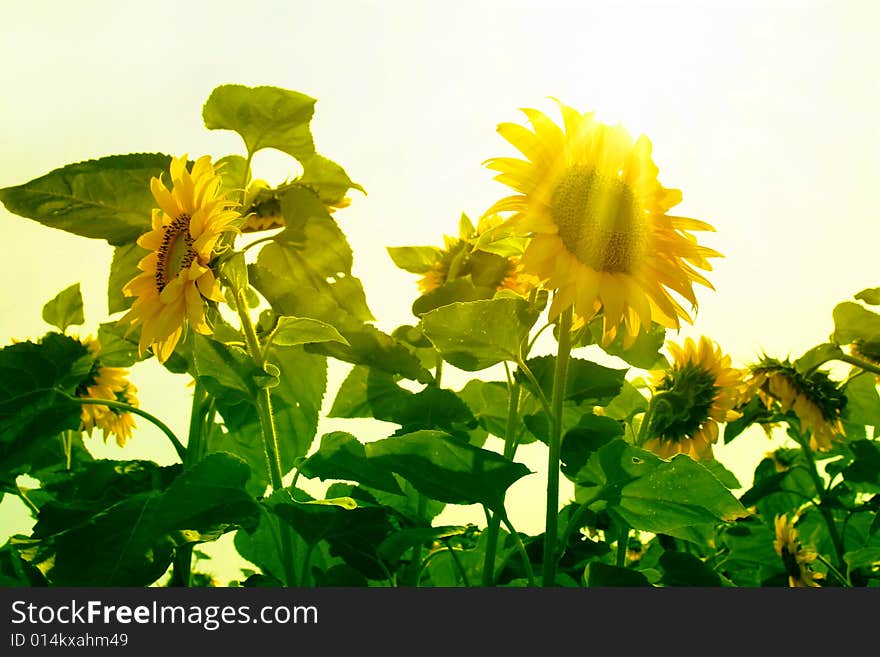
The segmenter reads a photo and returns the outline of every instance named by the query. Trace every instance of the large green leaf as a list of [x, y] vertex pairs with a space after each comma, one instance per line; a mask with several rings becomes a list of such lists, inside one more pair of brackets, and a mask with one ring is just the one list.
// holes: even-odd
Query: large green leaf
[[845, 386], [845, 392], [847, 399], [845, 410], [845, 418], [850, 422], [857, 424], [872, 426], [880, 426], [880, 396], [878, 396], [876, 378], [873, 373], [865, 372], [848, 380]]
[[441, 431], [423, 430], [370, 443], [365, 446], [368, 459], [378, 466], [397, 473], [408, 480], [423, 494], [438, 501], [457, 504], [469, 504], [480, 503], [494, 509], [499, 509], [505, 492], [512, 484], [530, 472], [523, 464], [513, 462], [493, 452], [464, 443]]
[[378, 467], [372, 461], [368, 460], [364, 446], [353, 435], [343, 432], [333, 432], [322, 436], [320, 448], [301, 464], [299, 469], [302, 474], [308, 477], [317, 477], [323, 479], [337, 479], [355, 481], [391, 493], [402, 495], [401, 489], [391, 472]]
[[166, 154], [140, 154], [116, 155], [65, 166], [22, 185], [0, 189], [0, 199], [10, 212], [35, 220], [44, 225], [86, 237], [104, 239], [116, 246], [132, 243], [142, 234], [151, 229], [151, 209], [157, 206], [150, 190], [150, 178], [159, 176], [168, 170], [170, 159]]
[[197, 378], [222, 406], [229, 406], [244, 402], [255, 402], [259, 386], [269, 375], [255, 362], [245, 350], [236, 346], [232, 346], [200, 334], [194, 334], [194, 353]]
[[327, 342], [338, 342], [348, 346], [347, 340], [332, 326], [324, 322], [315, 319], [284, 316], [280, 316], [275, 329], [270, 337], [270, 342], [280, 346], [293, 346], [305, 344]]
[[467, 275], [452, 279], [444, 282], [435, 288], [418, 297], [413, 303], [411, 309], [414, 316], [420, 317], [438, 308], [459, 302], [467, 302], [492, 299], [496, 292], [496, 288], [492, 286], [477, 285], [471, 276]]
[[253, 154], [264, 148], [274, 148], [299, 159], [307, 158], [314, 153], [314, 145], [309, 125], [314, 113], [315, 99], [297, 92], [270, 86], [249, 87], [236, 84], [226, 84], [214, 89], [203, 107], [203, 119], [207, 129], [222, 129], [233, 130], [241, 135], [249, 153]]
[[44, 305], [42, 312], [43, 319], [49, 324], [58, 328], [63, 332], [71, 325], [80, 325], [85, 323], [82, 296], [78, 282], [61, 291], [52, 299]]
[[422, 274], [432, 270], [434, 266], [439, 260], [443, 252], [440, 248], [431, 246], [403, 246], [399, 247], [385, 247], [388, 253], [396, 266], [411, 273]]
[[704, 467], [687, 456], [678, 454], [669, 461], [661, 459], [652, 453], [632, 446], [618, 438], [602, 446], [591, 455], [587, 464], [571, 478], [584, 488], [580, 494], [585, 498], [602, 499], [633, 528], [692, 540], [695, 530], [705, 530], [719, 523], [732, 521], [748, 514], [745, 508], [716, 477]]
[[[642, 369], [663, 369], [668, 365], [668, 361], [660, 352], [665, 340], [666, 328], [654, 322], [649, 328], [642, 330], [630, 346], [624, 346], [625, 330], [619, 330], [617, 336], [607, 345], [601, 348], [607, 353], [620, 358], [629, 364]], [[600, 316], [595, 318], [581, 329], [575, 336], [574, 345], [600, 344], [604, 330], [603, 326], [604, 318]]]
[[302, 161], [303, 167], [303, 174], [297, 178], [296, 182], [309, 188], [316, 192], [323, 203], [334, 206], [342, 201], [350, 188], [366, 193], [362, 186], [351, 180], [343, 168], [338, 164], [318, 154], [314, 154]]
[[853, 296], [857, 299], [861, 300], [870, 305], [880, 305], [880, 286], [875, 288], [870, 288], [863, 290], [855, 295]]
[[[507, 429], [509, 396], [507, 383], [497, 381], [485, 381], [474, 379], [469, 381], [457, 394], [468, 406], [481, 427], [487, 432], [503, 440]], [[514, 419], [514, 436], [518, 445], [534, 442], [536, 436], [528, 429], [525, 419], [533, 417], [541, 411], [540, 402], [525, 389], [520, 388], [520, 396], [517, 413]]]
[[399, 386], [391, 374], [361, 366], [355, 366], [341, 385], [329, 414], [330, 417], [369, 417], [398, 424], [408, 430], [436, 428], [450, 430], [460, 425], [473, 425], [475, 420], [467, 405], [452, 391], [429, 385], [417, 393], [413, 393]]
[[[627, 370], [609, 368], [588, 360], [573, 358], [569, 363], [564, 400], [575, 402], [579, 404], [604, 406], [612, 401], [621, 391]], [[556, 359], [552, 356], [542, 356], [530, 359], [526, 362], [548, 400], [552, 394]], [[526, 387], [533, 388], [533, 384], [518, 371], [517, 376], [521, 377]]]
[[291, 188], [282, 196], [282, 207], [287, 227], [262, 249], [255, 264], [250, 267], [250, 281], [269, 302], [277, 314], [318, 320], [335, 327], [348, 343], [330, 342], [312, 345], [310, 350], [355, 363], [368, 364], [392, 373], [400, 373], [408, 378], [426, 381], [431, 378], [414, 354], [403, 344], [367, 323], [373, 320], [360, 281], [351, 274], [352, 252], [343, 234], [314, 193], [304, 188]]
[[77, 340], [58, 333], [49, 333], [37, 343], [29, 341], [10, 345], [0, 350], [0, 458], [21, 447], [19, 441], [31, 441], [55, 436], [63, 430], [78, 430], [80, 423], [80, 405], [68, 399], [64, 393], [72, 395], [89, 374], [94, 364], [94, 358], [85, 346]]
[[835, 326], [834, 339], [839, 344], [849, 344], [858, 340], [873, 342], [880, 341], [880, 315], [869, 310], [854, 302], [844, 302], [837, 305], [832, 312]]
[[150, 358], [152, 354], [148, 350], [141, 358], [139, 351], [137, 332], [127, 335], [128, 327], [117, 322], [107, 322], [99, 325], [98, 332], [98, 338], [101, 348], [99, 354], [99, 359], [103, 365], [114, 367], [129, 367], [142, 360]]
[[175, 549], [180, 545], [214, 540], [224, 533], [241, 527], [254, 528], [259, 518], [259, 506], [243, 489], [249, 474], [248, 465], [230, 454], [215, 453], [208, 456], [188, 470], [184, 471], [166, 488], [141, 492], [127, 497], [79, 521], [76, 525], [57, 533], [43, 536], [21, 547], [23, 556], [43, 572], [52, 585], [60, 586], [144, 586], [153, 582], [164, 573], [173, 558]]
[[137, 263], [147, 254], [147, 250], [132, 242], [132, 243], [116, 247], [113, 254], [107, 288], [108, 300], [108, 312], [112, 314], [126, 310], [134, 303], [134, 297], [126, 297], [123, 293], [123, 287], [141, 273]]
[[516, 362], [520, 357], [522, 344], [539, 315], [527, 301], [518, 297], [499, 296], [493, 299], [452, 303], [426, 313], [421, 320], [421, 327], [426, 336], [449, 363], [465, 371], [478, 371], [503, 361]]
[[638, 571], [606, 564], [599, 561], [593, 561], [588, 564], [584, 572], [584, 577], [587, 587], [648, 587], [652, 586], [644, 574]]

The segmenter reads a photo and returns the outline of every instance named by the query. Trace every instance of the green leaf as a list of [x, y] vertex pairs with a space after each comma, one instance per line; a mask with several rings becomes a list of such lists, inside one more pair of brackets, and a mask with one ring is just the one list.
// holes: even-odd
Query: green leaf
[[[580, 404], [605, 406], [621, 392], [627, 370], [609, 368], [588, 360], [572, 358], [569, 362], [566, 390], [564, 399]], [[548, 400], [552, 395], [556, 359], [552, 356], [542, 356], [530, 359], [526, 363], [534, 375]], [[533, 384], [518, 371], [517, 376], [522, 377], [525, 386], [532, 388]]]
[[714, 587], [722, 587], [722, 582], [717, 573], [704, 561], [689, 553], [667, 551], [660, 557], [659, 564], [663, 570], [663, 576], [660, 582], [665, 586]]
[[236, 194], [240, 195], [243, 186], [251, 184], [249, 166], [246, 158], [239, 155], [230, 155], [218, 159], [215, 163], [215, 172], [219, 174], [221, 179], [220, 192], [231, 193], [231, 198], [236, 198]]
[[880, 315], [866, 309], [862, 306], [853, 302], [844, 302], [839, 304], [833, 309], [833, 316], [835, 325], [834, 340], [839, 344], [849, 344], [859, 340], [875, 342], [880, 340]]
[[416, 317], [422, 317], [427, 313], [441, 307], [458, 302], [467, 302], [491, 299], [495, 296], [496, 291], [495, 287], [477, 285], [469, 274], [445, 282], [435, 288], [420, 296], [413, 302], [411, 310]]
[[[668, 361], [660, 352], [663, 346], [666, 335], [666, 328], [656, 323], [652, 324], [648, 329], [640, 332], [631, 346], [624, 347], [625, 331], [620, 330], [614, 340], [608, 345], [601, 348], [608, 354], [619, 357], [630, 365], [643, 369], [665, 369], [668, 365]], [[597, 317], [582, 329], [583, 336], [576, 340], [576, 344], [582, 343], [586, 345], [600, 343], [603, 332], [603, 317]]]
[[0, 457], [20, 448], [19, 442], [56, 435], [65, 430], [79, 430], [81, 405], [70, 400], [58, 391], [72, 395], [89, 374], [95, 360], [85, 346], [77, 340], [58, 333], [49, 333], [37, 343], [26, 342], [9, 345], [0, 350]]
[[861, 300], [870, 305], [880, 305], [880, 287], [876, 288], [868, 288], [856, 294], [854, 298]]
[[101, 346], [98, 356], [103, 365], [114, 367], [130, 367], [136, 363], [151, 357], [151, 352], [146, 352], [142, 358], [139, 354], [138, 341], [136, 334], [126, 336], [128, 327], [117, 322], [107, 322], [99, 325], [98, 332], [98, 340]]
[[567, 476], [576, 474], [588, 461], [591, 455], [604, 445], [623, 435], [624, 429], [620, 422], [611, 418], [587, 414], [580, 419], [578, 425], [566, 432], [563, 436], [560, 453], [562, 464], [562, 472]]
[[270, 86], [247, 87], [235, 84], [226, 84], [214, 89], [203, 107], [203, 119], [207, 129], [222, 129], [233, 130], [242, 136], [248, 152], [252, 154], [264, 148], [274, 148], [301, 160], [315, 154], [314, 145], [309, 125], [314, 113], [315, 99], [297, 92]]
[[17, 187], [0, 188], [0, 199], [10, 212], [35, 220], [44, 225], [85, 237], [103, 239], [116, 246], [132, 243], [141, 235], [151, 230], [151, 209], [157, 206], [150, 190], [150, 178], [159, 176], [168, 170], [170, 159], [166, 154], [140, 154], [117, 155], [65, 166]]
[[592, 561], [585, 567], [584, 576], [587, 587], [648, 587], [652, 586], [644, 574], [638, 571], [605, 564], [599, 561]]
[[301, 464], [299, 470], [304, 476], [312, 478], [350, 480], [392, 493], [402, 495], [401, 489], [393, 475], [368, 460], [364, 446], [353, 435], [343, 432], [333, 432], [323, 436], [319, 449]]
[[466, 404], [451, 391], [428, 385], [418, 393], [413, 393], [397, 385], [394, 378], [387, 373], [356, 365], [340, 387], [328, 417], [369, 417], [398, 424], [408, 431], [437, 428], [451, 431], [459, 425], [473, 425], [476, 421]]
[[[858, 486], [860, 484], [870, 484], [874, 486], [880, 486], [880, 447], [876, 442], [867, 440], [851, 441], [848, 445], [854, 456], [853, 462], [846, 466], [842, 473], [847, 481]], [[873, 489], [873, 492], [880, 492]]]
[[345, 345], [349, 345], [348, 341], [337, 331], [335, 327], [316, 319], [285, 316], [280, 316], [270, 342], [280, 346], [293, 346], [305, 344], [325, 342], [338, 342]]
[[604, 411], [605, 415], [612, 418], [629, 422], [634, 416], [646, 411], [648, 407], [648, 401], [635, 385], [628, 381], [624, 380], [622, 384], [620, 393], [604, 406]]
[[143, 272], [137, 267], [141, 259], [148, 254], [147, 250], [133, 242], [114, 248], [107, 288], [108, 300], [108, 312], [112, 314], [127, 310], [134, 303], [134, 297], [126, 297], [123, 293], [123, 289], [129, 282]]
[[805, 499], [812, 499], [816, 494], [814, 483], [806, 470], [807, 466], [798, 450], [794, 450], [789, 469], [779, 472], [773, 460], [766, 458], [761, 461], [756, 468], [752, 487], [739, 498], [742, 503], [746, 507], [756, 506], [763, 517], [772, 518], [777, 514], [788, 513], [802, 505]]
[[366, 193], [362, 186], [352, 181], [341, 166], [325, 157], [315, 154], [302, 161], [303, 169], [302, 175], [298, 177], [296, 182], [307, 187], [317, 193], [322, 202], [331, 206], [340, 203], [344, 198], [349, 189], [356, 189], [361, 192]]
[[848, 552], [844, 555], [844, 559], [850, 568], [854, 569], [863, 567], [870, 568], [880, 565], [880, 547], [874, 546], [872, 547], [867, 547]]
[[81, 325], [85, 323], [83, 307], [83, 300], [79, 283], [75, 283], [60, 292], [52, 299], [45, 304], [42, 310], [42, 319], [63, 332], [71, 325]]
[[530, 472], [524, 465], [510, 461], [495, 453], [460, 442], [448, 434], [438, 431], [424, 430], [369, 443], [365, 447], [368, 459], [378, 466], [397, 473], [411, 482], [413, 486], [425, 495], [441, 502], [457, 504], [469, 504], [480, 503], [496, 510], [501, 508], [504, 493], [510, 485]]
[[876, 378], [873, 373], [864, 372], [848, 380], [844, 389], [847, 398], [847, 402], [844, 413], [847, 420], [852, 423], [871, 426], [880, 426], [880, 397], [877, 392]]
[[701, 462], [703, 466], [713, 474], [723, 485], [729, 489], [738, 489], [742, 486], [734, 474], [721, 463], [714, 459]]
[[217, 398], [218, 403], [224, 406], [233, 405], [243, 402], [253, 403], [258, 393], [255, 381], [266, 374], [243, 349], [223, 343], [200, 334], [194, 334], [194, 353], [197, 378], [213, 396]]
[[240, 293], [246, 291], [249, 287], [248, 273], [244, 255], [241, 251], [234, 252], [223, 260], [220, 265], [220, 276], [223, 281], [236, 292]]
[[794, 364], [797, 370], [805, 374], [812, 371], [828, 361], [836, 359], [844, 353], [837, 344], [825, 343], [812, 348], [803, 354]]
[[421, 326], [426, 336], [449, 363], [465, 371], [478, 371], [503, 361], [517, 361], [520, 356], [522, 342], [528, 337], [531, 328], [537, 319], [537, 314], [524, 298], [499, 297], [493, 299], [449, 304], [431, 311], [422, 317]]
[[679, 454], [668, 461], [661, 459], [652, 453], [632, 446], [618, 439], [600, 447], [590, 458], [587, 464], [572, 478], [587, 489], [584, 494], [605, 500], [609, 508], [614, 510], [633, 528], [692, 540], [694, 530], [706, 529], [722, 522], [728, 522], [747, 515], [745, 508], [712, 473], [689, 457]]
[[433, 269], [435, 264], [439, 261], [443, 252], [440, 248], [429, 246], [402, 246], [400, 247], [386, 247], [388, 253], [396, 266], [406, 271], [416, 274], [424, 274]]
[[440, 526], [434, 527], [415, 528], [401, 531], [387, 538], [378, 548], [378, 554], [388, 562], [395, 563], [411, 548], [444, 539], [464, 535], [468, 532], [468, 528], [463, 526]]
[[[506, 383], [495, 381], [484, 382], [478, 379], [470, 380], [457, 394], [467, 405], [482, 428], [489, 433], [504, 440], [506, 430], [509, 399], [508, 387]], [[520, 398], [513, 431], [518, 445], [534, 442], [535, 436], [527, 427], [525, 420], [541, 411], [540, 402], [526, 390], [521, 389]]]
[[180, 545], [214, 540], [226, 532], [241, 527], [255, 528], [259, 515], [259, 507], [243, 488], [250, 471], [245, 463], [232, 455], [219, 453], [209, 455], [176, 478], [166, 489], [146, 491], [130, 496], [60, 532], [42, 537], [24, 546], [22, 552], [26, 559], [39, 568], [54, 586], [146, 586], [164, 573], [173, 558], [175, 549]]

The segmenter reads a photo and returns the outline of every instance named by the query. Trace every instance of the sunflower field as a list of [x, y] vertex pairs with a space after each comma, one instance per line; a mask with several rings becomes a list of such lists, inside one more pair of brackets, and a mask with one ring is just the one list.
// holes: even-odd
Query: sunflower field
[[[880, 585], [880, 396], [880, 288], [869, 286], [826, 310], [834, 331], [802, 354], [763, 354], [752, 362], [736, 362], [712, 336], [678, 337], [683, 325], [699, 329], [698, 302], [713, 292], [712, 262], [724, 254], [705, 243], [712, 223], [676, 213], [683, 192], [663, 185], [649, 138], [601, 121], [589, 109], [555, 101], [547, 112], [526, 108], [517, 120], [499, 122], [498, 135], [517, 155], [486, 160], [486, 182], [501, 191], [491, 206], [440, 229], [432, 245], [388, 244], [386, 254], [411, 284], [411, 322], [381, 331], [366, 299], [374, 296], [354, 273], [354, 254], [338, 219], [367, 192], [341, 165], [321, 154], [311, 129], [316, 99], [296, 90], [225, 83], [213, 90], [201, 110], [205, 128], [240, 135], [241, 150], [222, 157], [184, 153], [129, 153], [72, 163], [0, 189], [0, 201], [15, 218], [112, 245], [112, 264], [106, 273], [108, 314], [88, 335], [80, 283], [62, 289], [43, 306], [44, 335], [13, 341], [0, 349], [0, 475], [3, 494], [20, 502], [32, 518], [30, 532], [13, 533], [0, 549], [0, 581], [4, 586], [315, 587], [868, 587]], [[188, 382], [188, 428], [184, 434], [163, 422], [163, 409], [143, 405], [133, 367], [149, 358], [162, 365], [168, 378]], [[177, 456], [173, 463], [99, 456], [96, 444], [134, 444], [145, 426], [155, 428]], [[540, 478], [541, 531], [528, 533], [513, 526], [509, 489], [524, 478]], [[752, 440], [751, 481], [742, 481], [714, 455], [720, 445]], [[253, 157], [267, 148], [289, 156], [291, 177], [269, 182], [253, 176]], [[201, 569], [221, 539], [237, 568], [223, 581]], [[521, 459], [522, 448], [538, 449], [547, 468], [537, 473]], [[443, 512], [458, 505], [474, 513], [453, 524]], [[380, 438], [360, 434], [368, 420], [388, 429]], [[774, 450], [762, 449], [763, 433], [784, 439]], [[331, 387], [327, 371], [344, 366], [342, 383]], [[328, 417], [341, 429], [322, 433], [318, 424]]]

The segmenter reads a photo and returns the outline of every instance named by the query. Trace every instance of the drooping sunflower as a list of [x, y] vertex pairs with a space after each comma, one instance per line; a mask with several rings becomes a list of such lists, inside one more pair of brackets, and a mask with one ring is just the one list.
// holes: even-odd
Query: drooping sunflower
[[623, 127], [603, 124], [590, 113], [583, 114], [559, 102], [564, 127], [559, 126], [537, 109], [523, 109], [534, 130], [510, 122], [498, 125], [499, 133], [526, 156], [527, 160], [505, 157], [490, 158], [486, 166], [500, 173], [494, 178], [519, 192], [498, 201], [489, 212], [514, 212], [509, 221], [519, 230], [533, 236], [522, 258], [525, 271], [536, 274], [555, 295], [550, 311], [551, 320], [569, 305], [587, 322], [601, 310], [603, 314], [603, 344], [612, 340], [623, 322], [627, 344], [654, 321], [668, 328], [680, 329], [680, 320], [693, 321], [690, 315], [670, 292], [674, 292], [697, 308], [693, 282], [712, 288], [708, 280], [694, 269], [712, 270], [708, 258], [721, 256], [716, 250], [700, 245], [690, 231], [714, 231], [713, 226], [700, 220], [667, 214], [682, 198], [680, 190], [664, 188], [657, 179], [658, 170], [651, 157], [651, 142], [643, 135], [634, 140]]
[[787, 360], [781, 361], [774, 358], [765, 357], [758, 364], [751, 366], [751, 375], [745, 385], [745, 397], [750, 398], [757, 394], [769, 410], [777, 403], [783, 414], [793, 410], [800, 423], [801, 433], [806, 436], [809, 432], [811, 449], [818, 451], [829, 451], [834, 440], [840, 440], [845, 434], [841, 418], [846, 404], [846, 396], [835, 382], [831, 380], [826, 372], [817, 370], [808, 375], [800, 372]]
[[731, 366], [731, 357], [724, 354], [719, 346], [703, 335], [696, 344], [692, 338], [685, 339], [683, 347], [669, 341], [667, 347], [674, 360], [671, 368], [653, 373], [654, 392], [648, 417], [648, 438], [643, 447], [666, 459], [678, 453], [687, 454], [696, 460], [704, 460], [713, 458], [712, 445], [717, 441], [719, 430], [718, 423], [737, 419], [741, 414], [733, 409], [738, 403], [738, 391], [744, 373]]
[[202, 156], [187, 170], [187, 156], [171, 160], [170, 171], [172, 186], [170, 191], [158, 177], [151, 180], [151, 191], [160, 208], [152, 211], [152, 231], [141, 236], [136, 243], [150, 251], [138, 264], [141, 273], [123, 288], [124, 295], [137, 297], [131, 309], [120, 321], [130, 323], [130, 330], [142, 325], [139, 347], [141, 354], [151, 347], [158, 360], [162, 363], [170, 356], [181, 336], [186, 322], [197, 332], [207, 334], [212, 332], [205, 319], [206, 300], [223, 301], [219, 285], [210, 265], [219, 238], [225, 232], [239, 232], [233, 224], [240, 216], [234, 208], [235, 204], [220, 191], [220, 178], [216, 173], [209, 156]]
[[815, 550], [803, 547], [798, 537], [798, 531], [795, 527], [796, 518], [790, 521], [786, 514], [774, 517], [775, 533], [774, 548], [783, 560], [791, 587], [819, 587], [817, 580], [823, 579], [824, 575], [813, 571], [811, 564], [818, 556]]
[[526, 273], [518, 255], [503, 256], [496, 253], [475, 249], [474, 245], [479, 238], [502, 223], [501, 217], [494, 215], [485, 215], [479, 219], [475, 229], [468, 219], [461, 222], [458, 238], [444, 235], [444, 248], [439, 250], [434, 265], [418, 282], [419, 291], [425, 294], [456, 278], [470, 275], [475, 285], [502, 290], [510, 290], [522, 296], [526, 296], [538, 285], [539, 281], [536, 276]]
[[[99, 360], [100, 344], [97, 340], [89, 338], [84, 343], [96, 359], [87, 379], [76, 389], [76, 395], [81, 398], [101, 400], [120, 401], [134, 407], [138, 407], [137, 390], [128, 379], [128, 370], [124, 368], [103, 366]], [[91, 436], [96, 427], [102, 430], [104, 441], [114, 435], [118, 446], [123, 446], [131, 437], [136, 424], [131, 413], [101, 405], [88, 404], [81, 407], [81, 430]]]

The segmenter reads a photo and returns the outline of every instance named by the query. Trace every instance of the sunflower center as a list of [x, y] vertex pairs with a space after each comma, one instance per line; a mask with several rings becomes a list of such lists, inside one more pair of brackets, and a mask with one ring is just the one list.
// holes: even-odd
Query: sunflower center
[[189, 267], [195, 259], [196, 254], [192, 247], [194, 241], [189, 230], [191, 216], [187, 214], [181, 214], [166, 227], [161, 244], [157, 250], [158, 260], [156, 271], [156, 289], [161, 293], [170, 281], [174, 280], [181, 271]]
[[618, 178], [601, 173], [593, 168], [575, 164], [562, 174], [553, 191], [550, 204], [551, 215], [558, 228], [558, 235], [568, 250], [580, 261], [597, 271], [616, 273], [634, 273], [648, 253], [648, 226], [646, 216], [631, 188]]
[[652, 429], [656, 435], [664, 439], [679, 442], [693, 435], [710, 416], [709, 413], [718, 391], [713, 374], [691, 363], [678, 367], [667, 373], [663, 382], [658, 388], [658, 392], [664, 402], [658, 403], [652, 418]]

